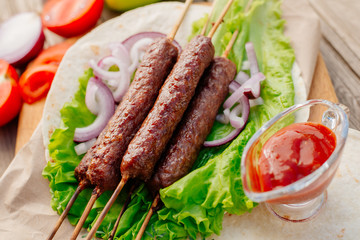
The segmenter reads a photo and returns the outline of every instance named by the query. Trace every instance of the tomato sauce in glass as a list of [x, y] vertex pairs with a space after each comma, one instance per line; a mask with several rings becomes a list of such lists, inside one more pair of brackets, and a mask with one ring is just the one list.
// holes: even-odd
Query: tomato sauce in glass
[[258, 162], [257, 169], [258, 184], [256, 184], [260, 189], [255, 190], [263, 192], [288, 185], [308, 175], [317, 169], [327, 160], [334, 150], [336, 146], [336, 136], [330, 129], [321, 124], [308, 122], [306, 123], [296, 123], [283, 128], [268, 139], [262, 148]]

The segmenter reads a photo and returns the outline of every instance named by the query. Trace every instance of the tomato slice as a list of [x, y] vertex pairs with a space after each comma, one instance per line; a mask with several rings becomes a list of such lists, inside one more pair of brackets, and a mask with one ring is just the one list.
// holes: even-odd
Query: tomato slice
[[25, 102], [30, 104], [46, 96], [46, 95], [50, 88], [51, 84], [56, 72], [58, 67], [56, 65], [49, 64], [45, 65], [39, 65], [33, 66], [29, 68], [24, 72], [20, 78], [19, 84], [21, 89], [21, 95]]
[[37, 58], [32, 61], [29, 66], [30, 67], [37, 65], [48, 64], [52, 64], [58, 66], [67, 50], [72, 46], [75, 41], [76, 40], [67, 40], [67, 41], [54, 45], [42, 51], [37, 57]]
[[0, 127], [11, 121], [15, 117], [16, 117], [20, 110], [22, 104], [19, 86], [18, 85], [18, 76], [15, 69], [5, 61], [0, 59]]
[[49, 0], [45, 5], [43, 10], [42, 19], [43, 23], [45, 27], [61, 36], [66, 37], [70, 37], [79, 35], [84, 33], [88, 31], [95, 26], [99, 18], [100, 18], [104, 3], [104, 0]]

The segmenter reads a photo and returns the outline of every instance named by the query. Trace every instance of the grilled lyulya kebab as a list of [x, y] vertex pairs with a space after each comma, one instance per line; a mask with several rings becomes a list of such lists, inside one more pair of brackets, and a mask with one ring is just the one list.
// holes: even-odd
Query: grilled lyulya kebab
[[140, 240], [154, 211], [158, 206], [160, 199], [159, 190], [169, 186], [189, 173], [207, 136], [210, 132], [216, 117], [218, 110], [228, 94], [230, 82], [234, 79], [236, 72], [236, 67], [234, 63], [227, 59], [228, 53], [236, 39], [239, 31], [235, 31], [222, 57], [215, 57], [210, 66], [205, 72], [196, 91], [196, 94], [192, 100], [180, 124], [175, 133], [172, 137], [163, 158], [159, 162], [156, 170], [154, 174], [147, 184], [155, 196], [154, 200], [135, 240]]
[[141, 127], [131, 141], [121, 163], [121, 180], [87, 237], [88, 240], [92, 238], [123, 187], [129, 179], [139, 179], [144, 181], [148, 181], [152, 175], [155, 165], [159, 159], [172, 135], [177, 125], [180, 121], [190, 101], [194, 94], [198, 83], [204, 71], [210, 64], [214, 56], [214, 47], [211, 42], [211, 38], [220, 24], [227, 11], [230, 7], [233, 0], [230, 0], [223, 11], [221, 15], [212, 28], [208, 36], [199, 35], [193, 38], [185, 47], [179, 57], [177, 62], [165, 82], [153, 107], [144, 121]]
[[[120, 162], [130, 141], [137, 131], [153, 105], [160, 89], [163, 83], [176, 61], [178, 54], [177, 47], [171, 43], [179, 27], [192, 0], [190, 0], [185, 6], [180, 18], [174, 27], [169, 37], [157, 40], [149, 46], [137, 71], [127, 93], [118, 107], [114, 115], [98, 138], [93, 147], [88, 151], [75, 170], [75, 175], [79, 183], [78, 187], [56, 224], [48, 239], [52, 239], [81, 191], [86, 188], [95, 187], [93, 194], [73, 234], [72, 239], [76, 238], [93, 204], [103, 191], [115, 188], [120, 179]], [[98, 178], [90, 179], [88, 176], [88, 171], [96, 171], [102, 173], [102, 179]]]

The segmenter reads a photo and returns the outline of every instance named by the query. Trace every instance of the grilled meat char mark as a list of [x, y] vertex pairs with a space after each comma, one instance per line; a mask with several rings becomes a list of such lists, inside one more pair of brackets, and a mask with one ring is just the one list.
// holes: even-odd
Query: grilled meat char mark
[[195, 95], [191, 101], [188, 108], [185, 113], [183, 118], [171, 139], [167, 149], [158, 164], [156, 172], [148, 183], [149, 188], [156, 194], [161, 189], [169, 186], [184, 176], [190, 171], [207, 136], [210, 132], [221, 104], [227, 96], [230, 82], [234, 79], [236, 72], [236, 68], [235, 64], [226, 58], [220, 57], [215, 57], [210, 66], [205, 72], [200, 82]]
[[177, 125], [180, 121], [189, 103], [195, 92], [196, 87], [204, 71], [210, 64], [214, 55], [214, 47], [211, 42], [210, 38], [199, 35], [194, 38], [188, 43], [161, 89], [158, 97], [153, 107], [127, 149], [121, 164], [121, 173], [123, 178], [137, 178], [146, 181], [151, 177], [155, 164], [160, 157], [172, 135]]
[[178, 55], [178, 50], [167, 37], [156, 41], [150, 45], [143, 59], [125, 96], [117, 108], [115, 113], [106, 127], [107, 131], [97, 140], [96, 147], [92, 149], [91, 162], [87, 170], [86, 175], [93, 185], [101, 192], [115, 189], [120, 180], [120, 171], [119, 171], [121, 160], [131, 140], [143, 122], [154, 103], [161, 87], [164, 81], [174, 65]]

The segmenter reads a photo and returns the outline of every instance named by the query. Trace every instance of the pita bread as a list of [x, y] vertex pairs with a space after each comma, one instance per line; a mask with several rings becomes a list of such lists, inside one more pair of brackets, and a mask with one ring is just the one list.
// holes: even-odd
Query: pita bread
[[[66, 102], [70, 101], [77, 90], [79, 85], [78, 78], [83, 75], [84, 71], [89, 68], [88, 61], [92, 59], [98, 60], [103, 57], [110, 54], [108, 47], [109, 43], [114, 42], [119, 42], [136, 33], [146, 31], [156, 31], [167, 33], [171, 30], [176, 20], [182, 9], [183, 4], [176, 2], [163, 2], [136, 9], [104, 23], [79, 40], [69, 49], [60, 65], [54, 80], [46, 102], [43, 117], [42, 128], [43, 142], [46, 149], [53, 131], [60, 126], [60, 110]], [[281, 229], [281, 224], [273, 223], [272, 227], [263, 228], [261, 224], [265, 224], [264, 220], [273, 222], [261, 206], [253, 210], [253, 213], [238, 217], [232, 216], [226, 216], [224, 220], [224, 230], [222, 235], [216, 239], [237, 239], [237, 235], [233, 233], [249, 236], [249, 239], [256, 239], [261, 238], [263, 229]], [[191, 24], [210, 11], [210, 7], [203, 5], [192, 5], [183, 22], [175, 38], [183, 47], [186, 43], [191, 32]], [[296, 95], [295, 102], [303, 102], [307, 97], [305, 80], [300, 76], [300, 69], [296, 63], [293, 70], [293, 76]], [[242, 226], [248, 227], [250, 218], [254, 226], [244, 232]], [[307, 83], [312, 80], [307, 79]], [[315, 35], [313, 39], [318, 38]], [[292, 40], [296, 42], [297, 38]]]

